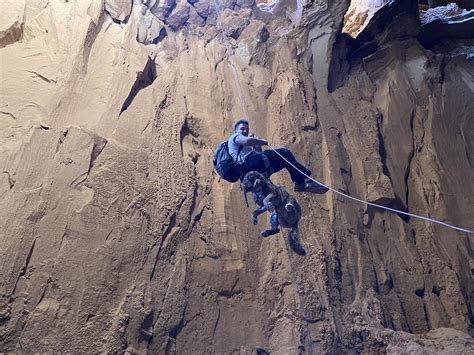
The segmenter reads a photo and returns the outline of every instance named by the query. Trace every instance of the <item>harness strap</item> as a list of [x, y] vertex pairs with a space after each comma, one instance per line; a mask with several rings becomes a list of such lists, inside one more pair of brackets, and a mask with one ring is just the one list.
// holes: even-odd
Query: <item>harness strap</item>
[[[236, 164], [238, 165], [240, 172], [240, 179], [238, 180], [242, 181], [243, 175], [243, 170], [242, 165], [244, 164], [239, 164], [238, 161], [239, 156], [241, 152], [243, 149], [243, 145], [239, 145]], [[244, 200], [246, 204], [246, 207], [249, 208], [248, 198], [247, 197], [247, 193], [242, 189], [242, 185], [240, 184], [239, 184], [244, 196]]]
[[276, 205], [273, 206], [276, 208], [277, 208], [283, 205], [286, 205], [287, 200], [289, 196], [288, 192], [285, 191], [282, 187], [283, 186], [275, 185], [275, 189], [271, 192], [273, 193], [277, 195], [278, 195], [279, 199], [280, 202]]
[[268, 158], [265, 154], [261, 153], [262, 158], [264, 163], [265, 171], [264, 176], [265, 174], [265, 177], [269, 178], [269, 177], [273, 172], [271, 168], [270, 162]]
[[238, 161], [239, 160], [239, 156], [241, 152], [243, 149], [243, 145], [239, 145], [238, 152], [235, 163], [238, 163], [236, 164], [241, 165]]

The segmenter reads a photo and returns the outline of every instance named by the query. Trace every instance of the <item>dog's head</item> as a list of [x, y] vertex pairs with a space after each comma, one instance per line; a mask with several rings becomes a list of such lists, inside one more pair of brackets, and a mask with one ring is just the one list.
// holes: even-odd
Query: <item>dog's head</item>
[[246, 174], [243, 179], [241, 184], [243, 192], [257, 192], [261, 191], [261, 190], [265, 184], [267, 179], [260, 173], [256, 171], [251, 171]]

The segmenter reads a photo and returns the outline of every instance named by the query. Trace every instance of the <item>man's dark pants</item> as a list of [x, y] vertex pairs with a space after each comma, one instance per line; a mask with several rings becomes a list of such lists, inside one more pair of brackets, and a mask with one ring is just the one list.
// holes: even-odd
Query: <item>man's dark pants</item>
[[[278, 172], [284, 168], [289, 172], [293, 182], [300, 184], [305, 182], [305, 176], [298, 171], [297, 168], [309, 176], [312, 173], [307, 168], [297, 161], [292, 152], [286, 148], [276, 148], [276, 150], [279, 154], [272, 150], [266, 150], [263, 152], [253, 152], [246, 157], [243, 166], [244, 174], [250, 171], [257, 171], [263, 174], [267, 173], [265, 166], [264, 158], [262, 158], [262, 154], [266, 156], [270, 165], [270, 175], [274, 173]], [[281, 156], [285, 158], [284, 160]]]

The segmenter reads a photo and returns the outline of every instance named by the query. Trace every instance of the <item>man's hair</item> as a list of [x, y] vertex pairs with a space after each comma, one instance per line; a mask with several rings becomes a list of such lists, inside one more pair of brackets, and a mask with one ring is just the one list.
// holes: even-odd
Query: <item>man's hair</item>
[[244, 124], [249, 125], [249, 121], [245, 119], [241, 119], [237, 121], [234, 126], [234, 130], [236, 130], [239, 125]]

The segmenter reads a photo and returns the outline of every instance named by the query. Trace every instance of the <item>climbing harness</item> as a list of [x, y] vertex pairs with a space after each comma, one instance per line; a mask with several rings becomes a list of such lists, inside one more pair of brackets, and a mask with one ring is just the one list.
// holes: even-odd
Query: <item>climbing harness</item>
[[271, 167], [270, 162], [267, 156], [263, 154], [261, 154], [261, 156], [263, 160], [265, 169], [265, 173], [263, 174], [266, 178], [270, 178], [270, 177], [273, 173], [274, 172], [272, 168]]

